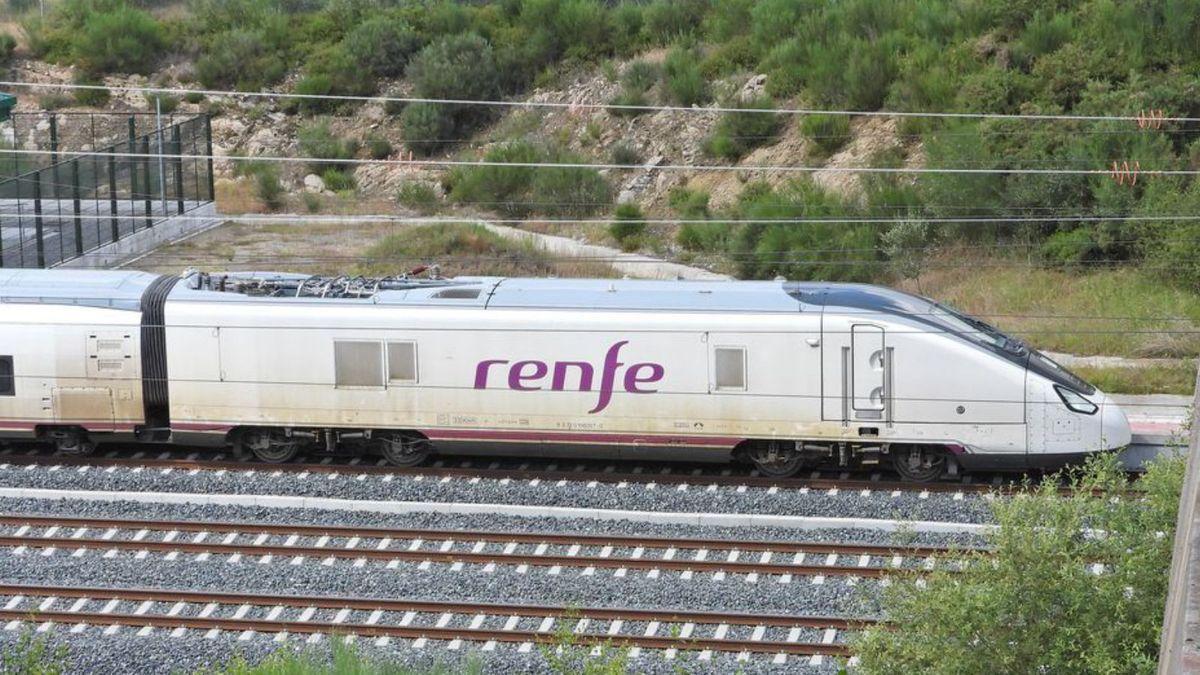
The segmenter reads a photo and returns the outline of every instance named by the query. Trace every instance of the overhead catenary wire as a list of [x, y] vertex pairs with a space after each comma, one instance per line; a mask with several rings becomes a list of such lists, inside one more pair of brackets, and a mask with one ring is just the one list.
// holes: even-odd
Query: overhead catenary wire
[[[574, 110], [619, 110], [652, 112], [661, 111], [684, 112], [693, 114], [714, 113], [752, 113], [786, 115], [829, 115], [859, 117], [889, 117], [963, 119], [997, 119], [1098, 122], [1138, 122], [1145, 119], [1139, 115], [1089, 115], [1034, 113], [935, 112], [921, 111], [821, 109], [813, 108], [754, 108], [750, 107], [642, 105], [602, 103], [488, 99], [462, 99], [407, 96], [368, 96], [282, 92], [247, 92], [230, 90], [118, 85], [103, 85], [27, 82], [0, 79], [0, 86], [30, 88], [51, 88], [67, 90], [103, 90], [127, 93], [148, 93], [259, 98], [281, 98], [309, 100], [373, 103], [392, 103], [411, 104], [415, 103], [512, 108], [544, 108]], [[1200, 123], [1200, 117], [1172, 116], [1155, 117], [1156, 123]]]

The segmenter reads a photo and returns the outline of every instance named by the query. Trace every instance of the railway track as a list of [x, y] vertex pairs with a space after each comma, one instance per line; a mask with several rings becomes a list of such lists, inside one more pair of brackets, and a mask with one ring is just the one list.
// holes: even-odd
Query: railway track
[[885, 545], [598, 535], [362, 527], [73, 517], [14, 514], [0, 516], [0, 547], [47, 552], [127, 551], [214, 556], [253, 557], [266, 562], [276, 559], [348, 560], [546, 567], [555, 572], [564, 568], [634, 570], [756, 575], [881, 577], [901, 569], [931, 569], [940, 561], [956, 559], [964, 550], [939, 546], [889, 546]]
[[76, 587], [0, 584], [0, 621], [68, 625], [74, 633], [88, 626], [136, 627], [143, 636], [161, 628], [179, 636], [190, 630], [236, 632], [246, 639], [256, 634], [350, 635], [381, 640], [412, 639], [416, 649], [431, 641], [484, 643], [482, 649], [489, 652], [499, 643], [518, 643], [524, 652], [536, 645], [561, 643], [564, 630], [574, 645], [612, 644], [630, 648], [702, 652], [701, 658], [716, 652], [774, 654], [778, 663], [790, 656], [842, 656], [848, 653], [841, 634], [874, 624], [875, 620], [817, 616], [597, 607], [573, 607], [326, 596], [313, 597], [165, 589]]
[[[227, 453], [216, 451], [195, 451], [184, 453], [177, 450], [148, 451], [143, 447], [128, 453], [114, 450], [88, 457], [58, 455], [39, 449], [0, 451], [0, 466], [114, 467], [182, 471], [213, 471], [271, 473], [303, 473], [402, 476], [416, 479], [525, 481], [545, 483], [570, 482], [591, 482], [609, 484], [649, 484], [667, 486], [728, 486], [816, 491], [915, 493], [921, 496], [933, 494], [984, 495], [1022, 489], [1021, 484], [996, 478], [989, 482], [952, 482], [914, 483], [886, 480], [878, 473], [869, 478], [852, 478], [844, 472], [835, 477], [818, 471], [803, 477], [779, 478], [765, 477], [743, 467], [699, 468], [681, 464], [652, 466], [648, 471], [644, 465], [623, 466], [590, 462], [575, 463], [570, 469], [562, 469], [560, 461], [511, 463], [500, 460], [471, 458], [444, 458], [428, 466], [397, 467], [375, 457], [327, 457], [317, 461], [271, 464], [234, 458]], [[1063, 488], [1063, 494], [1072, 494], [1069, 489]]]

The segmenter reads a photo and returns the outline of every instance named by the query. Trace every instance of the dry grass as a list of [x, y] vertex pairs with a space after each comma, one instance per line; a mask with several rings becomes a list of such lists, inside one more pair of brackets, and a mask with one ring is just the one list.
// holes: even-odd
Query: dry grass
[[1193, 393], [1196, 376], [1196, 362], [1189, 360], [1181, 360], [1178, 364], [1149, 366], [1133, 368], [1121, 367], [1110, 367], [1104, 368], [1082, 367], [1073, 368], [1074, 372], [1107, 393], [1139, 394], [1172, 394], [1189, 395]]
[[583, 277], [617, 277], [612, 267], [594, 262], [554, 260], [531, 243], [508, 241], [477, 226], [455, 224], [420, 226], [383, 222], [349, 222], [310, 224], [279, 222], [232, 222], [178, 243], [160, 248], [137, 262], [136, 267], [149, 271], [174, 274], [189, 268], [238, 271], [262, 270], [330, 275], [347, 273], [398, 274], [422, 265], [437, 264], [444, 275], [501, 275]]
[[971, 267], [968, 260], [957, 256], [942, 266], [932, 260], [918, 279], [901, 282], [899, 286], [961, 309], [1025, 339], [1038, 348], [1081, 355], [1110, 355], [1130, 357], [1192, 357], [1200, 355], [1200, 295], [1166, 285], [1132, 268], [1105, 269], [1082, 272], [1030, 268], [1016, 264], [1011, 267], [996, 266], [997, 260], [982, 261], [980, 267]]
[[383, 274], [398, 267], [411, 266], [437, 260], [443, 273], [449, 276], [464, 275], [505, 276], [610, 277], [617, 276], [610, 266], [588, 261], [565, 261], [550, 256], [531, 242], [506, 239], [478, 225], [453, 223], [422, 226], [386, 237], [366, 251], [365, 260], [355, 270], [364, 274]]

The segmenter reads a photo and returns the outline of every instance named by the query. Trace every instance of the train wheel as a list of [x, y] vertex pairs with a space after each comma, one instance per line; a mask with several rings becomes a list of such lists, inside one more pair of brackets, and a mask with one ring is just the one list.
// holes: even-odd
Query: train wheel
[[55, 448], [58, 452], [65, 455], [80, 456], [86, 456], [90, 455], [95, 451], [96, 445], [88, 439], [86, 433], [82, 431], [67, 431], [60, 433], [56, 433], [53, 437]]
[[946, 470], [947, 458], [944, 452], [939, 450], [917, 446], [893, 448], [891, 452], [894, 468], [900, 476], [906, 480], [914, 482], [930, 482], [939, 478]]
[[754, 444], [748, 454], [748, 458], [753, 462], [760, 473], [765, 476], [775, 478], [789, 477], [794, 475], [803, 467], [803, 457], [795, 449], [782, 447], [776, 442]]
[[375, 444], [384, 458], [394, 465], [404, 467], [415, 466], [425, 461], [431, 454], [429, 441], [423, 438], [396, 433], [385, 432], [376, 434], [374, 438]]
[[286, 437], [279, 434], [264, 430], [255, 430], [244, 433], [238, 441], [244, 449], [248, 449], [261, 461], [269, 463], [285, 463], [295, 458], [299, 450], [299, 443], [295, 440]]

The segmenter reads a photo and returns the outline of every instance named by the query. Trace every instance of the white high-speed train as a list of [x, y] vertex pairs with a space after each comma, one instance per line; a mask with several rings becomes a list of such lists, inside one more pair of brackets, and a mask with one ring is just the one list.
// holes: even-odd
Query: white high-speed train
[[1104, 394], [1022, 343], [973, 318], [919, 297], [876, 286], [831, 283], [452, 278], [335, 279], [264, 273], [156, 275], [137, 272], [0, 270], [0, 438], [52, 441], [62, 453], [85, 453], [107, 440], [229, 445], [269, 462], [284, 462], [303, 452], [375, 452], [400, 465], [418, 464], [432, 453], [499, 453], [754, 462], [762, 473], [781, 477], [815, 465], [891, 464], [907, 480], [930, 480], [960, 470], [1047, 468], [1130, 443], [1130, 428], [1122, 411]]

